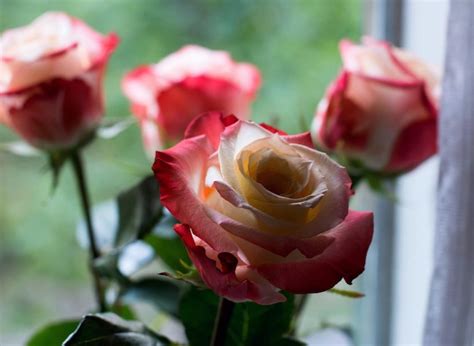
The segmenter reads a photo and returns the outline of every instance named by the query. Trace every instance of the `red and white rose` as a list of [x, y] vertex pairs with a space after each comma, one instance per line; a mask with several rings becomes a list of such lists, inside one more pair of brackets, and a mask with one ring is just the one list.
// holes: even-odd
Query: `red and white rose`
[[369, 212], [350, 211], [348, 207], [351, 190], [351, 181], [345, 169], [326, 155], [314, 149], [309, 133], [289, 135], [265, 125], [260, 125], [216, 112], [211, 112], [194, 119], [187, 129], [184, 140], [168, 150], [157, 152], [153, 169], [159, 184], [162, 204], [182, 223], [174, 228], [185, 243], [190, 256], [206, 284], [218, 294], [236, 302], [250, 300], [262, 304], [271, 304], [285, 300], [279, 289], [295, 293], [314, 293], [328, 290], [343, 278], [349, 283], [363, 271], [367, 252], [373, 234], [373, 215]]
[[357, 160], [370, 170], [386, 173], [398, 173], [410, 170], [437, 152], [437, 136], [439, 79], [437, 73], [429, 66], [410, 54], [392, 46], [388, 42], [379, 41], [365, 37], [361, 46], [346, 40], [341, 41], [340, 47], [343, 63], [343, 69], [339, 76], [329, 87], [324, 98], [318, 106], [312, 128], [313, 140], [323, 149], [340, 153], [351, 159]]
[[81, 21], [64, 13], [56, 12], [47, 12], [27, 26], [4, 31], [0, 38], [0, 121], [10, 127], [31, 144], [37, 147], [48, 150], [69, 148], [76, 145], [96, 128], [100, 121], [103, 111], [102, 80], [107, 61], [118, 42], [117, 36], [113, 34], [104, 36], [94, 31]]
[[258, 69], [251, 64], [235, 62], [227, 52], [210, 50], [202, 47], [191, 45], [182, 48], [166, 57], [155, 65], [139, 67], [128, 73], [124, 78], [122, 84], [123, 91], [132, 103], [132, 111], [139, 119], [146, 151], [153, 156], [155, 151], [163, 148], [166, 143], [174, 143], [182, 138], [185, 130], [190, 121], [196, 116], [204, 112], [217, 110], [235, 114], [243, 119], [247, 119], [250, 111], [250, 106], [260, 86], [260, 74]]

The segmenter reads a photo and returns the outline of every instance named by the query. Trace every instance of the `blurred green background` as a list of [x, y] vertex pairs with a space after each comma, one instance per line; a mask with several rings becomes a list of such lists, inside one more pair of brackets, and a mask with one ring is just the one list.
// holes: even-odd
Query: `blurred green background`
[[[138, 65], [156, 62], [185, 44], [194, 43], [214, 49], [229, 50], [236, 60], [252, 62], [262, 70], [263, 86], [253, 107], [253, 119], [257, 121], [277, 121], [278, 126], [290, 133], [308, 129], [316, 106], [329, 82], [334, 78], [340, 66], [337, 44], [340, 39], [346, 37], [358, 40], [362, 31], [362, 0], [229, 0], [225, 1], [197, 0], [77, 0], [0, 0], [0, 30], [25, 25], [44, 12], [54, 10], [64, 11], [83, 20], [98, 31], [105, 33], [115, 31], [122, 39], [110, 62], [105, 86], [106, 92], [107, 117], [129, 117], [128, 103], [120, 91], [120, 81], [125, 72]], [[47, 168], [45, 157], [17, 157], [5, 152], [0, 153], [0, 345], [21, 345], [31, 332], [48, 321], [62, 317], [82, 315], [92, 304], [86, 264], [87, 254], [78, 247], [75, 234], [76, 221], [80, 214], [75, 186], [69, 167], [62, 172], [58, 189], [52, 193], [51, 175]], [[150, 164], [142, 149], [139, 131], [134, 125], [115, 139], [97, 141], [86, 149], [87, 169], [93, 201], [98, 202], [112, 197], [150, 172]], [[331, 304], [318, 307], [318, 316], [309, 315], [307, 325], [321, 316], [333, 323], [345, 323], [351, 318], [348, 314], [350, 302], [330, 296]], [[0, 142], [15, 141], [19, 139], [8, 129], [0, 125]]]

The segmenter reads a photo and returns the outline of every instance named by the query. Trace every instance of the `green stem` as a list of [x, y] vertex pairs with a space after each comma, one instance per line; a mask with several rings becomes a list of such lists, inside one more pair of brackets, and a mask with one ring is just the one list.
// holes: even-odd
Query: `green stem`
[[307, 294], [297, 294], [299, 295], [295, 295], [295, 306], [292, 320], [289, 335], [294, 336], [296, 332], [296, 328], [302, 316], [303, 311], [305, 306], [306, 306], [309, 295]]
[[100, 256], [96, 241], [90, 210], [90, 203], [83, 163], [79, 151], [74, 151], [71, 156], [72, 164], [75, 175], [79, 193], [83, 215], [84, 215], [89, 243], [90, 257], [90, 262], [89, 267], [93, 280], [96, 302], [97, 300], [97, 305], [100, 312], [106, 312], [106, 306], [103, 287], [99, 276], [93, 266], [93, 261]]
[[215, 321], [214, 328], [210, 345], [213, 346], [220, 346], [224, 345], [226, 337], [228, 327], [232, 314], [234, 307], [235, 307], [235, 303], [226, 299], [221, 296], [218, 309]]

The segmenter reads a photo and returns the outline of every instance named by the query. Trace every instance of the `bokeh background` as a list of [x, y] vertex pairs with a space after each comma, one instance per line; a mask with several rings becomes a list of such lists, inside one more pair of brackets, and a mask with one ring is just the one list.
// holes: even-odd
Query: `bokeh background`
[[[263, 86], [253, 107], [253, 120], [273, 123], [291, 133], [308, 130], [315, 108], [325, 89], [340, 67], [338, 43], [341, 38], [359, 39], [362, 31], [363, 0], [231, 0], [223, 1], [201, 0], [78, 0], [0, 0], [0, 31], [27, 24], [46, 11], [59, 10], [80, 18], [100, 32], [117, 32], [122, 40], [111, 59], [106, 79], [106, 119], [130, 117], [129, 106], [120, 89], [120, 81], [125, 72], [140, 64], [154, 63], [183, 45], [191, 43], [229, 51], [236, 60], [254, 63], [262, 70]], [[45, 157], [19, 157], [0, 150], [0, 345], [21, 345], [33, 331], [49, 321], [65, 317], [76, 317], [86, 312], [92, 303], [87, 267], [87, 254], [77, 244], [75, 228], [80, 214], [75, 186], [69, 166], [62, 172], [58, 188], [53, 192], [52, 180]], [[96, 140], [85, 152], [90, 189], [95, 203], [108, 199], [150, 173], [150, 164], [143, 151], [138, 127], [133, 126], [112, 140]], [[323, 293], [311, 306], [303, 321], [303, 334], [323, 324], [351, 325], [353, 304], [350, 300]], [[19, 140], [9, 129], [0, 125], [0, 143]]]

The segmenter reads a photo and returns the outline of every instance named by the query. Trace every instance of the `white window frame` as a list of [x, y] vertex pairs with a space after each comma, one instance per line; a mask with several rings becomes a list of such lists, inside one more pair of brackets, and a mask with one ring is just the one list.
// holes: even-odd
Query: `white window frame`
[[[365, 205], [370, 204], [375, 213], [375, 231], [374, 238], [367, 261], [366, 272], [362, 279], [362, 288], [367, 294], [366, 301], [360, 303], [356, 316], [361, 322], [356, 329], [356, 340], [359, 345], [421, 345], [433, 263], [433, 252], [438, 159], [434, 157], [410, 173], [399, 179], [393, 187], [398, 199], [396, 203], [362, 190], [357, 197]], [[400, 47], [404, 48], [442, 70], [445, 46], [448, 9], [448, 0], [365, 0], [365, 33], [380, 39], [385, 39]]]

